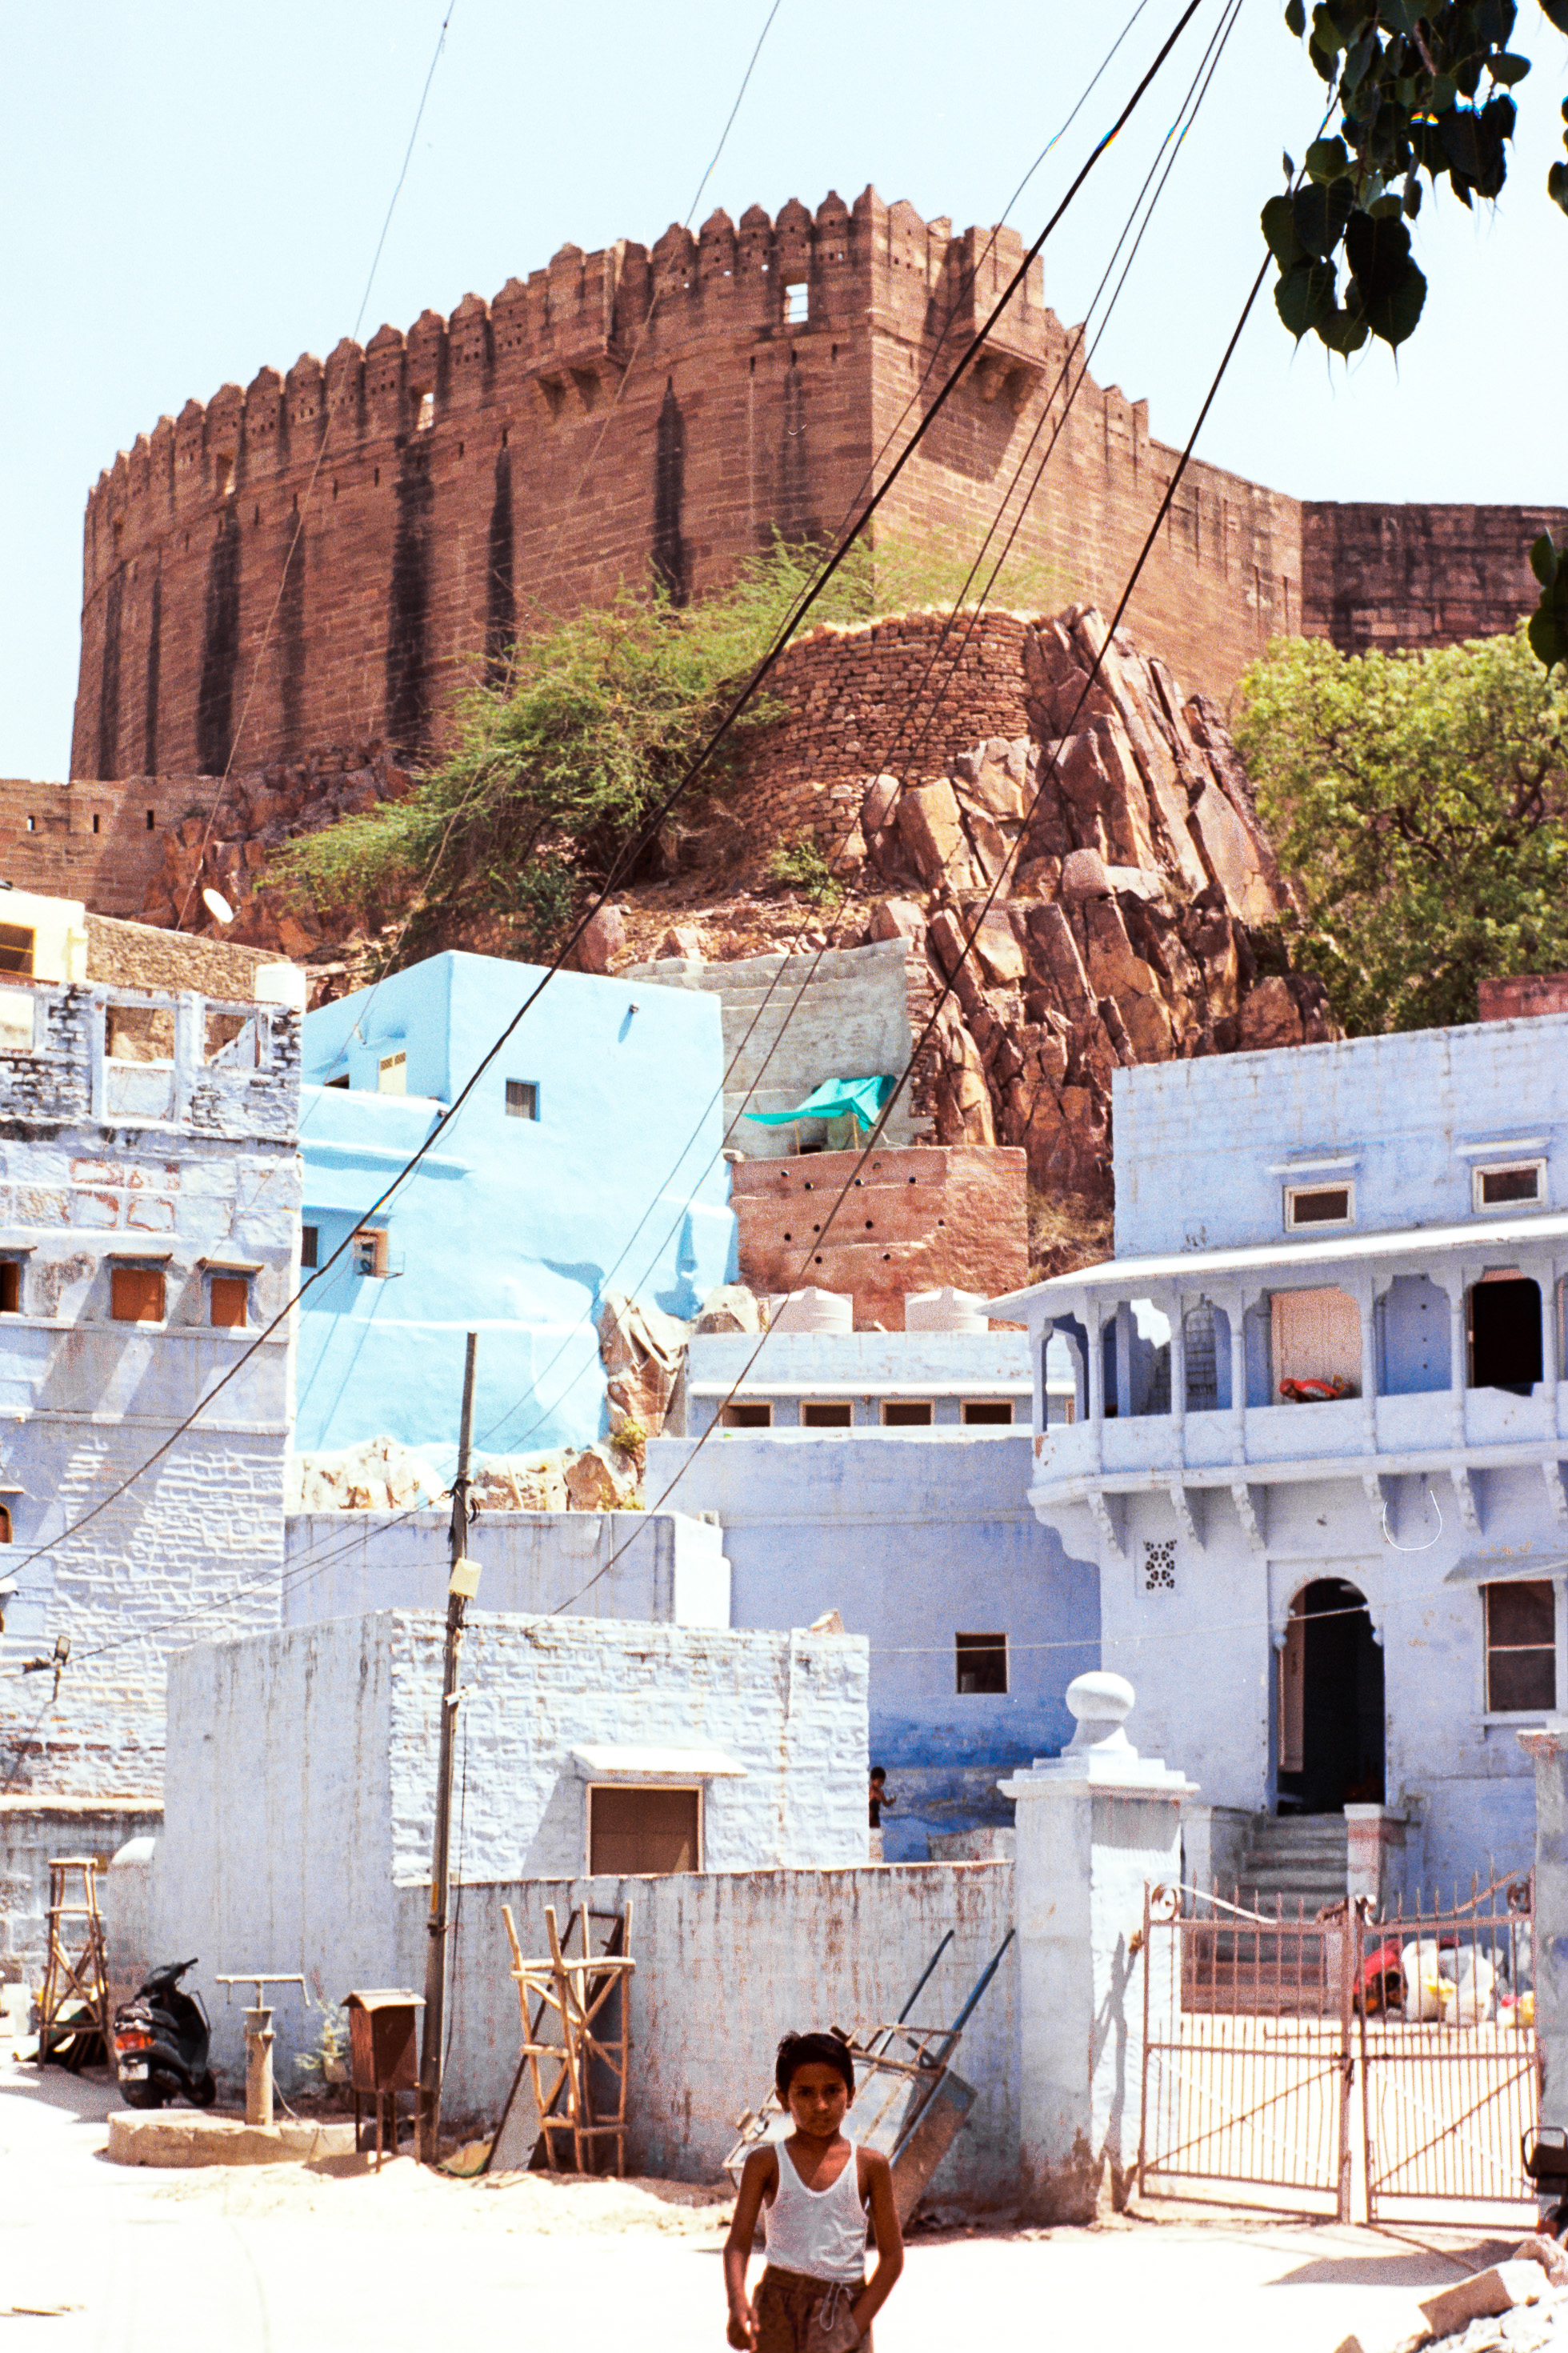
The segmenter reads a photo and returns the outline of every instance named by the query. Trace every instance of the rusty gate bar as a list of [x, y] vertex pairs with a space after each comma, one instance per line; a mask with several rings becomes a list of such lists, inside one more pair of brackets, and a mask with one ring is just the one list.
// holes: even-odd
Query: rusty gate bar
[[1533, 2208], [1536, 2195], [1521, 2164], [1521, 2137], [1538, 2121], [1540, 2084], [1533, 2010], [1534, 1936], [1532, 1873], [1472, 1883], [1468, 1899], [1416, 1905], [1381, 1922], [1360, 1918], [1355, 1931], [1367, 2220], [1375, 2223], [1393, 2206], [1407, 2220], [1415, 2209], [1458, 2202]]
[[1197, 1887], [1146, 1887], [1144, 1909], [1144, 2022], [1139, 2192], [1162, 2180], [1226, 2182], [1280, 2189], [1292, 2206], [1350, 2220], [1352, 2180], [1352, 2089], [1355, 2059], [1353, 1978], [1358, 1947], [1347, 1905], [1310, 1919], [1299, 1901], [1293, 1918], [1278, 1898], [1271, 1916]]

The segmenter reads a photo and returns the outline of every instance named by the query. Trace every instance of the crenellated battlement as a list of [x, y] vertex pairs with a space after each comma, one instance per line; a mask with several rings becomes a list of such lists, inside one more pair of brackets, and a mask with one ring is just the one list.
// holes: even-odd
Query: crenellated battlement
[[[589, 253], [567, 243], [543, 267], [438, 311], [221, 387], [142, 434], [98, 478], [85, 513], [82, 656], [71, 764], [75, 777], [217, 773], [294, 758], [314, 746], [380, 735], [406, 762], [437, 744], [455, 694], [540, 617], [660, 581], [678, 602], [722, 584], [777, 533], [793, 541], [835, 537], [952, 361], [985, 322], [1024, 257], [1016, 231], [963, 228], [867, 189], [850, 205], [830, 191], [814, 212], [793, 198], [773, 217], [759, 206]], [[1044, 602], [1115, 604], [1177, 460], [1151, 433], [1147, 406], [1083, 374], [1081, 335], [1049, 310], [1037, 261], [877, 517], [874, 542], [976, 548], [999, 512]], [[1333, 569], [1356, 535], [1317, 532], [1306, 582], [1299, 502], [1201, 462], [1191, 468], [1152, 554], [1128, 621], [1191, 685], [1223, 700], [1273, 634], [1317, 626], [1339, 634]], [[1466, 613], [1484, 609], [1498, 562], [1487, 555]]]
[[[429, 397], [432, 427], [459, 417], [536, 380], [544, 412], [557, 416], [563, 393], [611, 391], [636, 348], [668, 353], [701, 336], [770, 338], [870, 321], [916, 340], [969, 340], [1017, 266], [1024, 248], [1016, 231], [971, 228], [953, 237], [950, 220], [926, 221], [906, 202], [888, 206], [868, 187], [851, 207], [831, 191], [815, 214], [793, 198], [773, 219], [753, 206], [736, 227], [721, 208], [695, 233], [673, 225], [649, 248], [624, 241], [590, 255], [569, 244], [523, 281], [512, 278], [489, 302], [469, 291], [447, 318], [429, 309], [405, 332], [384, 324], [363, 348], [345, 338], [325, 363], [305, 352], [283, 375], [268, 364], [246, 388], [225, 384], [205, 405], [191, 398], [175, 420], [166, 417], [102, 472], [88, 498], [87, 590], [173, 521], [181, 525], [227, 496], [241, 501], [312, 467], [330, 417], [331, 450], [346, 456], [369, 437], [420, 430], [420, 403]], [[1050, 329], [1037, 262], [996, 342], [999, 352], [1044, 370]], [[790, 316], [793, 288], [805, 288], [805, 318]]]

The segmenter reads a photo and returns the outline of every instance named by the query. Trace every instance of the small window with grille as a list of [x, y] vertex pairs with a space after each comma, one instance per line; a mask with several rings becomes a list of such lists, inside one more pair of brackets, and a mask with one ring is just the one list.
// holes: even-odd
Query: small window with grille
[[1161, 1540], [1145, 1540], [1142, 1548], [1142, 1589], [1145, 1594], [1172, 1593], [1176, 1589], [1176, 1542], [1173, 1537]]
[[301, 1241], [300, 1262], [302, 1270], [309, 1271], [317, 1269], [320, 1262], [320, 1228], [313, 1224], [304, 1224], [301, 1229]]
[[536, 1082], [506, 1080], [505, 1084], [505, 1108], [507, 1115], [536, 1122], [539, 1117], [539, 1089]]
[[1556, 1707], [1555, 1590], [1550, 1579], [1522, 1579], [1489, 1584], [1482, 1588], [1485, 1617], [1487, 1707], [1489, 1714], [1552, 1713]]
[[0, 923], [0, 972], [30, 977], [33, 974], [36, 937], [33, 928]]

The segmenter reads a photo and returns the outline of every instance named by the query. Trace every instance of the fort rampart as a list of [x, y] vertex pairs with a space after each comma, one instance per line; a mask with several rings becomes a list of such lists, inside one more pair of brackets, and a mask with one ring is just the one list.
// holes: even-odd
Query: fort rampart
[[[761, 210], [586, 255], [569, 245], [526, 280], [334, 351], [191, 402], [122, 452], [89, 494], [85, 528], [82, 646], [70, 770], [79, 778], [207, 774], [289, 760], [320, 744], [379, 736], [405, 755], [436, 740], [455, 691], [537, 617], [660, 577], [678, 599], [717, 585], [773, 534], [816, 537], [836, 533], [903, 442], [1023, 255], [1015, 231], [952, 230], [867, 190], [851, 208], [831, 194], [814, 215], [792, 200], [773, 221]], [[1427, 642], [1510, 625], [1530, 600], [1524, 542], [1551, 514], [1502, 509], [1312, 507], [1200, 462], [1184, 477], [1130, 608], [1128, 627], [1190, 686], [1223, 701], [1273, 634], [1326, 632], [1342, 644]], [[1151, 438], [1146, 406], [1083, 375], [1078, 343], [1046, 304], [1037, 264], [891, 492], [872, 537], [973, 550], [999, 507], [1043, 607], [1115, 602], [1169, 483], [1176, 452]]]

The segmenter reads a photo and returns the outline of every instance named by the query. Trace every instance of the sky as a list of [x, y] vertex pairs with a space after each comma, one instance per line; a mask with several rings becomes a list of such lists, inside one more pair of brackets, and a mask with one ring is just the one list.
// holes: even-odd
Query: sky
[[[12, 360], [0, 371], [0, 775], [51, 779], [66, 774], [78, 655], [82, 511], [97, 474], [161, 415], [310, 351], [322, 356], [360, 320], [360, 338], [524, 276], [562, 246], [653, 239], [690, 212], [773, 0], [603, 0], [583, 10], [501, 0], [55, 0], [44, 10], [0, 0], [0, 70], [7, 100], [0, 155], [0, 268]], [[1264, 295], [1234, 358], [1198, 447], [1212, 461], [1301, 497], [1568, 503], [1563, 418], [1568, 374], [1568, 222], [1543, 194], [1568, 78], [1568, 43], [1524, 0], [1516, 44], [1532, 57], [1510, 183], [1498, 206], [1473, 215], [1428, 192], [1415, 237], [1431, 286], [1423, 322], [1396, 359], [1376, 344], [1345, 368], [1312, 342], [1295, 351]], [[694, 215], [877, 190], [962, 227], [994, 223], [1083, 92], [1137, 0], [973, 0], [963, 10], [922, 1], [780, 0], [745, 95]], [[1155, 438], [1184, 442], [1261, 257], [1258, 211], [1318, 128], [1323, 91], [1272, 0], [1247, 0], [1094, 360], [1094, 377], [1148, 401]], [[1131, 125], [1106, 154], [1046, 247], [1046, 297], [1069, 324], [1083, 315], [1137, 189], [1220, 18], [1221, 0], [1205, 0]], [[1032, 240], [1176, 21], [1179, 0], [1146, 0], [1112, 65], [1006, 216]], [[448, 4], [450, 18], [413, 150], [409, 139]]]

